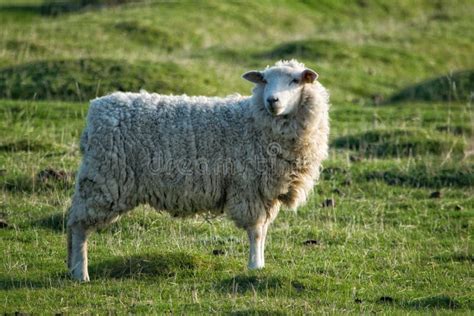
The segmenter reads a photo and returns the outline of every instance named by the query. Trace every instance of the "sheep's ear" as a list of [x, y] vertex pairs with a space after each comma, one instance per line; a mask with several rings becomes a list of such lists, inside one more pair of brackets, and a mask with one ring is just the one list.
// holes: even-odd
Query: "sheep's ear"
[[301, 75], [302, 82], [307, 83], [312, 83], [317, 79], [319, 75], [314, 71], [308, 68], [304, 70]]
[[242, 75], [242, 78], [254, 83], [258, 84], [261, 83], [265, 83], [265, 81], [262, 73], [258, 71], [250, 71]]

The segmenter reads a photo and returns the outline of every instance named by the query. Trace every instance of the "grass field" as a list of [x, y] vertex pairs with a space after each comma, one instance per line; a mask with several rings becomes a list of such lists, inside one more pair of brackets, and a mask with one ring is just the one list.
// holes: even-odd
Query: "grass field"
[[[473, 236], [474, 201], [474, 111], [472, 101], [474, 89], [474, 3], [470, 1], [349, 1], [167, 2], [151, 1], [109, 6], [79, 6], [80, 0], [68, 6], [36, 0], [0, 1], [0, 313], [98, 313], [249, 314], [264, 315], [326, 313], [472, 313], [474, 307]], [[252, 87], [239, 77], [244, 72], [294, 56], [320, 73], [320, 80], [331, 92], [331, 151], [321, 179], [307, 205], [294, 212], [282, 211], [270, 230], [266, 254], [267, 266], [263, 271], [246, 271], [248, 244], [246, 234], [224, 218], [194, 218], [179, 220], [142, 206], [116, 223], [90, 237], [90, 284], [79, 284], [69, 279], [66, 270], [65, 218], [73, 190], [74, 176], [80, 161], [78, 143], [90, 98], [115, 90], [137, 90], [143, 88], [160, 93], [222, 95], [237, 92], [247, 95]]]

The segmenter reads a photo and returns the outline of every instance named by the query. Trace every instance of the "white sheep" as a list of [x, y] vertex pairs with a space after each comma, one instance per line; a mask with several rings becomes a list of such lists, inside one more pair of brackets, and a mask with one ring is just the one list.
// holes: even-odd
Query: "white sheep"
[[87, 236], [96, 228], [111, 223], [140, 204], [147, 203], [158, 210], [165, 210], [175, 216], [184, 216], [205, 212], [218, 214], [225, 213], [239, 226], [247, 230], [250, 242], [249, 269], [262, 268], [264, 264], [264, 247], [268, 227], [277, 215], [282, 204], [294, 209], [305, 201], [319, 175], [320, 163], [327, 157], [329, 128], [328, 109], [328, 93], [317, 80], [317, 74], [296, 60], [278, 62], [262, 71], [249, 71], [242, 77], [256, 84], [251, 97], [231, 96], [225, 98], [209, 97], [168, 96], [143, 92], [137, 93], [118, 92], [93, 100], [88, 113], [87, 124], [81, 139], [82, 163], [77, 175], [75, 190], [68, 218], [68, 266], [73, 277], [84, 282], [89, 280], [87, 261]]

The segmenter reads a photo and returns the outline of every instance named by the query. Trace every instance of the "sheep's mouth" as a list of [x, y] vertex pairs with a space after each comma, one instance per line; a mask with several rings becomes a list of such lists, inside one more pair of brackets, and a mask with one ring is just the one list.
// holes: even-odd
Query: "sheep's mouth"
[[277, 116], [281, 114], [282, 112], [280, 108], [276, 108], [271, 106], [267, 106], [266, 109], [269, 114], [273, 116]]

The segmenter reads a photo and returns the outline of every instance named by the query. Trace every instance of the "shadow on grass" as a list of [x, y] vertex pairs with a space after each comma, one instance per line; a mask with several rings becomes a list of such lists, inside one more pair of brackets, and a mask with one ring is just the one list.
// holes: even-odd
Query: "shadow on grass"
[[41, 279], [24, 279], [20, 278], [16, 279], [8, 278], [0, 275], [0, 290], [25, 289], [31, 289], [60, 288], [71, 283], [72, 282], [70, 276], [68, 272], [62, 272], [49, 277]]
[[464, 135], [468, 136], [473, 135], [474, 130], [473, 127], [464, 125], [438, 125], [437, 127], [436, 125], [436, 130], [441, 132], [448, 133], [455, 135]]
[[345, 45], [336, 41], [321, 39], [308, 39], [289, 42], [278, 45], [269, 51], [261, 51], [238, 49], [213, 48], [206, 50], [212, 53], [213, 58], [217, 57], [230, 62], [247, 64], [248, 67], [260, 67], [262, 63], [274, 62], [276, 60], [287, 60], [295, 58], [302, 60], [321, 60], [342, 59], [349, 58], [351, 50]]
[[239, 275], [234, 277], [223, 280], [220, 284], [220, 286], [224, 292], [234, 293], [238, 293], [242, 294], [251, 291], [251, 292], [258, 291], [256, 292], [271, 291], [281, 289], [287, 281], [275, 276], [267, 277], [269, 276], [257, 276]]
[[[118, 257], [96, 263], [89, 266], [89, 273], [92, 281], [106, 279], [132, 279], [167, 278], [180, 275], [189, 276], [193, 274], [202, 267], [209, 264], [201, 258], [185, 253], [178, 252], [174, 253], [152, 253], [129, 256]], [[8, 290], [18, 288], [56, 288], [75, 281], [70, 276], [68, 272], [63, 272], [44, 279], [9, 279], [0, 275], [0, 289]]]
[[323, 39], [311, 39], [307, 40], [301, 40], [283, 43], [277, 46], [270, 51], [256, 56], [257, 57], [272, 59], [287, 59], [296, 58], [317, 60], [332, 59], [343, 59], [349, 57], [351, 50], [345, 45], [336, 41]]
[[451, 254], [435, 256], [434, 259], [438, 261], [439, 262], [461, 262], [474, 263], [474, 255], [465, 253], [453, 253], [455, 254]]
[[390, 97], [387, 101], [387, 103], [391, 103], [409, 101], [468, 101], [473, 99], [474, 95], [474, 70], [464, 70], [435, 78], [409, 86]]
[[29, 52], [43, 53], [47, 51], [48, 50], [46, 46], [40, 45], [36, 43], [24, 40], [13, 39], [11, 40], [6, 41], [5, 46], [6, 50], [9, 50], [17, 53], [22, 51]]
[[454, 299], [448, 296], [442, 295], [434, 296], [416, 299], [415, 300], [399, 302], [395, 301], [395, 304], [403, 308], [416, 309], [458, 309], [462, 307], [461, 303]]
[[186, 253], [176, 252], [178, 253], [152, 253], [129, 256], [118, 257], [101, 262], [90, 266], [90, 275], [92, 279], [101, 278], [112, 278], [116, 279], [129, 278], [149, 278], [172, 277], [178, 275], [188, 275], [192, 274], [201, 266], [206, 264], [203, 259]]
[[307, 284], [304, 284], [296, 280], [291, 281], [285, 278], [277, 276], [247, 275], [239, 275], [224, 280], [219, 283], [219, 286], [223, 292], [234, 294], [238, 293], [243, 294], [249, 292], [264, 292], [268, 295], [275, 294], [276, 291], [283, 291], [286, 293], [292, 293], [290, 292], [299, 293], [308, 290], [315, 291], [312, 287]]
[[432, 154], [439, 155], [451, 151], [453, 154], [462, 155], [464, 150], [464, 143], [460, 140], [450, 135], [442, 134], [430, 134], [423, 130], [413, 129], [376, 129], [357, 134], [338, 137], [332, 142], [332, 146], [343, 149], [348, 149], [357, 151], [361, 154], [370, 157], [399, 157], [419, 155]]
[[9, 4], [7, 5], [0, 5], [0, 14], [9, 15], [16, 14], [14, 15], [21, 14], [21, 15], [28, 14], [32, 15], [35, 14], [39, 14], [41, 13], [39, 5], [17, 4]]
[[0, 143], [0, 152], [10, 152], [31, 151], [53, 151], [55, 148], [54, 144], [42, 142], [30, 139], [19, 139], [17, 140], [8, 142], [4, 142]]
[[156, 27], [140, 25], [139, 23], [132, 21], [122, 21], [111, 26], [123, 35], [127, 35], [131, 41], [134, 41], [144, 45], [150, 46], [159, 47], [167, 51], [167, 52], [171, 52], [176, 49], [182, 48], [185, 44], [183, 38], [175, 35], [169, 32], [167, 32]]
[[68, 190], [73, 188], [74, 179], [72, 177], [61, 179], [41, 179], [37, 177], [33, 177], [25, 175], [13, 175], [15, 176], [10, 176], [0, 179], [0, 189], [10, 192], [15, 193], [19, 193], [48, 192], [57, 190], [64, 191]]
[[56, 214], [52, 214], [44, 217], [32, 223], [35, 227], [36, 226], [54, 231], [55, 232], [61, 233], [66, 231], [66, 225], [67, 219], [66, 214], [60, 213]]
[[138, 2], [141, 0], [65, 0], [47, 0], [40, 4], [35, 5], [33, 4], [12, 4], [0, 5], [0, 13], [11, 14], [33, 14], [47, 16], [55, 16], [66, 13], [71, 13], [84, 10], [99, 9], [110, 6], [114, 6], [134, 2]]
[[252, 315], [265, 316], [275, 315], [276, 316], [284, 315], [288, 315], [287, 313], [279, 311], [266, 310], [254, 309], [248, 309], [246, 310], [242, 310], [230, 312], [229, 315], [236, 316]]
[[451, 187], [470, 187], [474, 186], [474, 171], [471, 165], [448, 166], [439, 168], [432, 168], [426, 165], [418, 164], [406, 170], [395, 168], [383, 171], [369, 171], [364, 173], [363, 176], [366, 180], [380, 180], [390, 185], [404, 185], [416, 187], [428, 187], [432, 188]]

